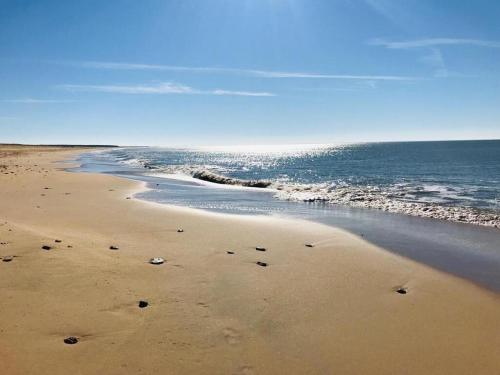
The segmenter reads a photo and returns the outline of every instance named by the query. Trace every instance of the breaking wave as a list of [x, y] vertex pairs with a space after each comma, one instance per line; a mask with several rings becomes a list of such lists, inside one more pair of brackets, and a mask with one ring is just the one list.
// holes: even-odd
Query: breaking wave
[[275, 198], [312, 203], [322, 203], [337, 204], [355, 207], [376, 209], [394, 213], [400, 213], [408, 215], [481, 225], [500, 228], [500, 217], [498, 213], [492, 210], [463, 206], [454, 206], [446, 202], [446, 197], [440, 196], [433, 199], [419, 199], [413, 194], [415, 189], [401, 186], [389, 186], [384, 188], [371, 186], [333, 186], [325, 184], [310, 185], [292, 184], [280, 184], [273, 186], [277, 191]]

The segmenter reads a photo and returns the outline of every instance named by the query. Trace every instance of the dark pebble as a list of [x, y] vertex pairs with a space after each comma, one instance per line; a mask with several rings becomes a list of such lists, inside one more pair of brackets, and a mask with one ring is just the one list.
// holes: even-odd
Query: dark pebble
[[138, 303], [139, 308], [144, 308], [148, 306], [150, 304], [146, 301], [143, 300], [139, 301], [139, 305]]
[[53, 248], [51, 246], [43, 245], [42, 248], [44, 250], [50, 250]]
[[306, 247], [310, 247], [310, 248], [314, 247], [314, 245], [310, 243], [306, 243], [305, 245]]
[[113, 250], [117, 250], [120, 249], [116, 246], [110, 246], [109, 249]]
[[232, 251], [227, 251], [227, 254], [233, 255], [235, 253]]
[[13, 260], [13, 256], [6, 256], [2, 258], [2, 261], [5, 262], [9, 262]]
[[259, 261], [257, 262], [256, 263], [256, 264], [263, 267], [267, 267], [268, 264], [264, 262]]
[[176, 232], [180, 233], [184, 232], [184, 230], [180, 228], [176, 230], [178, 231]]
[[75, 336], [72, 336], [68, 337], [64, 339], [64, 343], [67, 344], [72, 345], [78, 343], [78, 338], [74, 337]]
[[259, 246], [255, 248], [257, 251], [266, 251], [266, 248], [262, 247], [259, 247]]
[[397, 293], [402, 294], [407, 294], [407, 289], [405, 288], [398, 288], [396, 291]]
[[72, 248], [72, 245], [67, 245], [67, 248]]
[[60, 243], [63, 241], [59, 239], [57, 239], [53, 242]]

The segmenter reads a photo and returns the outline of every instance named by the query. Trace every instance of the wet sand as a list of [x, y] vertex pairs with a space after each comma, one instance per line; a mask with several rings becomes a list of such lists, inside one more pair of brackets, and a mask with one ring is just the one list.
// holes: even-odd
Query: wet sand
[[[0, 358], [3, 374], [280, 374], [499, 374], [500, 297], [470, 283], [390, 253], [340, 229], [297, 220], [220, 215], [144, 202], [131, 197], [143, 185], [108, 175], [64, 172], [57, 161], [74, 156], [77, 150], [2, 147], [0, 156], [0, 257], [12, 260], [0, 262]], [[164, 257], [166, 263], [152, 266], [147, 261], [153, 257]], [[63, 340], [73, 335], [79, 342], [73, 345], [65, 344]], [[139, 308], [140, 299], [149, 302], [147, 307]], [[395, 292], [405, 287], [406, 295]]]

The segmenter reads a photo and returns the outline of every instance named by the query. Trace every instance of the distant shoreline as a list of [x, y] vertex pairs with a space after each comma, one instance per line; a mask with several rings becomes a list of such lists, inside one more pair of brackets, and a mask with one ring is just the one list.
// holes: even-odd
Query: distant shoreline
[[106, 148], [117, 148], [122, 146], [114, 145], [105, 145], [83, 144], [33, 144], [11, 143], [0, 143], [0, 146], [3, 147], [15, 146], [16, 147], [50, 147], [73, 148], [101, 148], [99, 147]]

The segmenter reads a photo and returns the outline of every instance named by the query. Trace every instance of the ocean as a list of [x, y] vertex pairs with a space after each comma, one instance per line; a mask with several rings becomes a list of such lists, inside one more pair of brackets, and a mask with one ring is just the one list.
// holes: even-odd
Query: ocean
[[390, 251], [475, 282], [500, 292], [500, 140], [473, 141], [366, 143], [343, 145], [242, 146], [236, 147], [178, 148], [127, 147], [83, 154], [79, 159], [81, 166], [74, 171], [106, 173], [146, 182], [149, 189], [134, 196], [140, 199], [228, 214], [249, 215], [270, 215], [309, 220], [342, 228]]
[[480, 141], [369, 143], [334, 146], [322, 145], [221, 147], [192, 149], [126, 148], [112, 150], [101, 155], [106, 161], [147, 169], [150, 174], [162, 175], [171, 178], [182, 178], [196, 176], [212, 181], [234, 185], [254, 185], [260, 182], [269, 183], [268, 189], [274, 189], [276, 199], [311, 202], [327, 202], [437, 218], [479, 223], [493, 226], [499, 223], [495, 217], [500, 214], [500, 140]]

